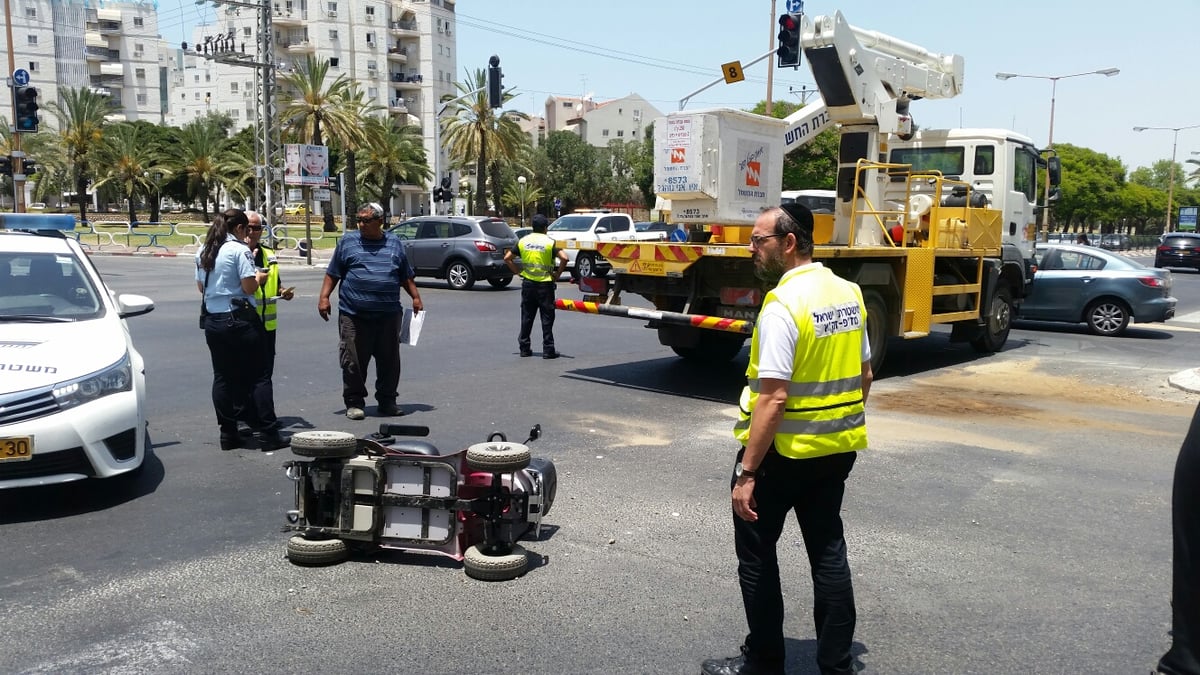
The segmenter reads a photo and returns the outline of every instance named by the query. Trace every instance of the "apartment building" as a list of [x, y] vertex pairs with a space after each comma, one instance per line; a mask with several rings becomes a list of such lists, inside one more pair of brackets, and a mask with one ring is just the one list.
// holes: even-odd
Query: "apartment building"
[[[342, 75], [356, 82], [368, 101], [422, 129], [431, 166], [434, 158], [434, 121], [440, 99], [447, 94], [457, 95], [454, 0], [273, 0], [272, 17], [275, 58], [275, 94], [278, 99], [287, 94], [285, 80], [310, 55], [329, 60], [328, 83]], [[216, 22], [197, 27], [187, 50], [179, 49], [172, 57], [167, 123], [181, 126], [212, 111], [229, 114], [238, 130], [258, 121], [256, 75], [261, 69], [220, 62], [197, 54], [196, 46], [211, 52], [232, 50], [256, 56], [259, 25], [256, 13], [221, 7]], [[404, 195], [391, 206], [394, 213], [429, 213], [429, 186], [401, 186]], [[438, 166], [448, 166], [444, 153]]]
[[[114, 120], [144, 120], [156, 123], [163, 121], [164, 103], [162, 83], [166, 60], [158, 34], [158, 22], [154, 2], [104, 2], [102, 6], [54, 0], [14, 0], [10, 7], [15, 68], [28, 70], [33, 85], [37, 87], [41, 104], [58, 100], [60, 88], [88, 88], [111, 97], [115, 104]], [[41, 115], [44, 127], [55, 128], [54, 116], [46, 112]], [[0, 49], [8, 50], [7, 31], [0, 31]]]
[[596, 102], [590, 97], [572, 97], [550, 96], [545, 103], [545, 128], [547, 132], [551, 131], [572, 130], [589, 144], [598, 147], [607, 147], [610, 140], [639, 141], [644, 139], [647, 127], [663, 114], [638, 94], [631, 94], [624, 97], [603, 102]]

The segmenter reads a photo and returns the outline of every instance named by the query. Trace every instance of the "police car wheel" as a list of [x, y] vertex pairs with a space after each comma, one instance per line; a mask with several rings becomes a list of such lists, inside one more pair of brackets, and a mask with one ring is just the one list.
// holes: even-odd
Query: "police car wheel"
[[320, 458], [348, 458], [357, 454], [357, 437], [347, 432], [314, 430], [298, 432], [292, 435], [290, 441], [293, 453], [301, 457]]
[[506, 442], [486, 442], [472, 445], [467, 449], [466, 458], [467, 465], [471, 470], [492, 473], [508, 473], [524, 469], [530, 464], [531, 454], [529, 447], [522, 444]]

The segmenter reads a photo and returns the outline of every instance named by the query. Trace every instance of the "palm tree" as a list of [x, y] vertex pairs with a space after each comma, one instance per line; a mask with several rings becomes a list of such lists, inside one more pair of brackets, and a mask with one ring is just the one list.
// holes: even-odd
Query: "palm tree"
[[150, 171], [158, 162], [158, 157], [153, 146], [137, 124], [122, 122], [107, 127], [102, 143], [94, 150], [97, 167], [105, 167], [98, 171], [99, 178], [93, 185], [95, 190], [107, 185], [115, 185], [127, 201], [130, 224], [136, 223], [135, 203], [138, 194], [151, 194], [154, 184], [150, 177]]
[[[453, 164], [461, 168], [475, 166], [480, 185], [476, 195], [475, 211], [483, 214], [487, 211], [486, 171], [494, 166], [489, 163], [489, 151], [497, 158], [512, 160], [519, 146], [515, 141], [522, 134], [516, 120], [530, 118], [526, 114], [514, 111], [507, 111], [498, 115], [490, 108], [486, 87], [486, 72], [482, 69], [476, 69], [473, 74], [468, 70], [466, 81], [454, 83], [463, 97], [451, 104], [453, 115], [442, 119], [442, 141], [447, 147]], [[493, 183], [493, 203], [499, 206], [501, 186], [494, 176]], [[504, 90], [501, 101], [506, 102], [515, 96], [509, 90]], [[476, 90], [473, 96], [467, 95]]]
[[180, 143], [171, 168], [176, 173], [187, 176], [189, 198], [200, 197], [202, 204], [202, 217], [205, 223], [209, 220], [208, 204], [211, 197], [211, 187], [220, 182], [222, 162], [225, 160], [224, 145], [226, 139], [225, 132], [219, 120], [210, 116], [187, 123], [180, 132]]
[[70, 171], [79, 208], [80, 220], [87, 222], [87, 190], [89, 180], [92, 176], [92, 162], [91, 153], [102, 143], [107, 116], [117, 110], [109, 97], [94, 93], [88, 88], [65, 88], [60, 91], [61, 103], [51, 102], [46, 106], [57, 118], [60, 138]]
[[390, 216], [391, 197], [396, 184], [400, 182], [416, 185], [424, 185], [430, 173], [423, 143], [423, 136], [419, 127], [402, 123], [398, 118], [390, 116], [384, 119], [372, 117], [367, 118], [365, 128], [365, 142], [361, 152], [364, 178], [364, 182], [377, 189], [378, 198], [385, 210], [385, 216]]
[[[283, 127], [292, 137], [305, 140], [314, 145], [324, 145], [322, 133], [357, 146], [361, 138], [360, 105], [351, 79], [344, 74], [338, 76], [326, 88], [325, 83], [330, 65], [328, 59], [319, 59], [309, 54], [303, 65], [284, 79], [286, 87], [280, 117]], [[331, 202], [322, 202], [325, 231], [335, 231]]]

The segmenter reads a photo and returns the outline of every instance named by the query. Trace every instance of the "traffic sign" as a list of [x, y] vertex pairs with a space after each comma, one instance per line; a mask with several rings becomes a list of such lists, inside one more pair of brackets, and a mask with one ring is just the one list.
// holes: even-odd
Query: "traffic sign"
[[788, 13], [803, 13], [803, 0], [787, 0], [786, 6]]
[[1180, 231], [1196, 231], [1197, 227], [1198, 212], [1200, 212], [1200, 207], [1192, 206], [1179, 207], [1179, 219], [1178, 223]]
[[556, 210], [561, 210], [562, 204], [562, 202], [560, 198], [555, 198], [554, 201], [554, 206]]
[[29, 84], [30, 80], [30, 75], [28, 71], [24, 69], [15, 69], [12, 75], [13, 82], [17, 86], [25, 86]]
[[743, 81], [745, 79], [743, 70], [740, 61], [736, 61], [722, 64], [721, 68], [724, 79], [727, 84]]

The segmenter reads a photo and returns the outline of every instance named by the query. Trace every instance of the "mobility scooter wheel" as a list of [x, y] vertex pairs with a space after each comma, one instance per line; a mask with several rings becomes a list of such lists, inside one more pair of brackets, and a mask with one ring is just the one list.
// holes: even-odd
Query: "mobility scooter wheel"
[[357, 438], [352, 434], [345, 432], [316, 430], [297, 432], [291, 436], [291, 446], [293, 453], [301, 457], [320, 458], [349, 458], [357, 454]]
[[525, 549], [515, 543], [507, 555], [487, 555], [479, 545], [472, 546], [466, 550], [463, 561], [466, 574], [473, 578], [486, 581], [504, 581], [513, 579], [525, 573], [528, 567], [528, 555]]
[[350, 555], [346, 542], [340, 539], [309, 539], [299, 534], [290, 538], [286, 548], [287, 556], [292, 563], [302, 565], [326, 565], [335, 564], [343, 561]]
[[495, 441], [475, 444], [468, 447], [466, 455], [466, 462], [469, 468], [475, 471], [495, 473], [508, 473], [522, 470], [529, 465], [531, 457], [530, 449], [526, 445], [501, 441]]

